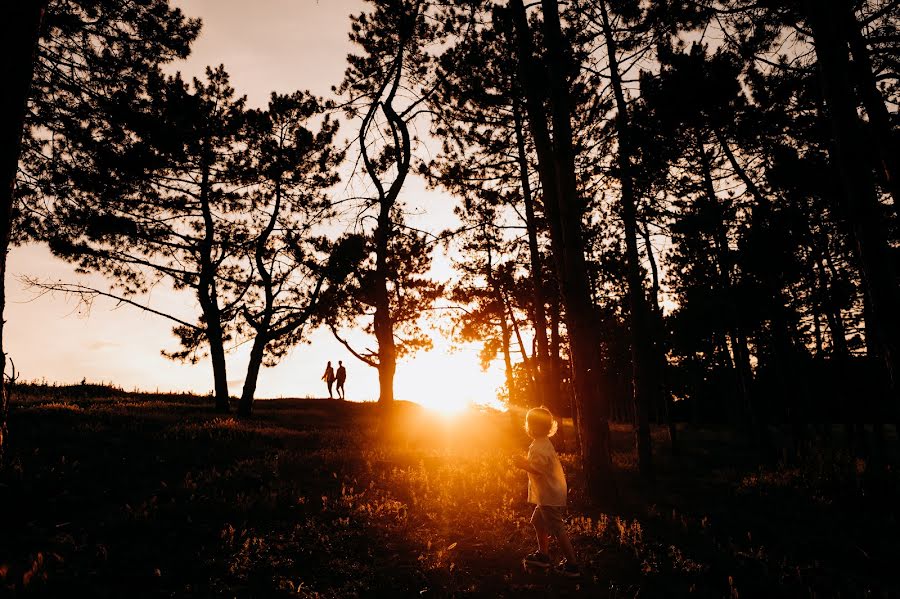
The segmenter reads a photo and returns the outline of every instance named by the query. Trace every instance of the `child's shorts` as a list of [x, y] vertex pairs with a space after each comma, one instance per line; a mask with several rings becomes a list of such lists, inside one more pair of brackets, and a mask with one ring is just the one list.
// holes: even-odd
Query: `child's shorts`
[[565, 508], [562, 506], [546, 506], [536, 505], [530, 522], [537, 528], [541, 528], [553, 536], [559, 536], [565, 532], [565, 521], [563, 515]]

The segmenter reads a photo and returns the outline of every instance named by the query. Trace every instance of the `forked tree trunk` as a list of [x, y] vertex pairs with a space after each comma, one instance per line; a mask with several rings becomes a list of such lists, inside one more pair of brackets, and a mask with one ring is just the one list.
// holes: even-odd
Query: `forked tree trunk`
[[19, 0], [4, 7], [2, 20], [4, 24], [0, 32], [0, 49], [3, 59], [0, 81], [4, 82], [2, 109], [0, 113], [0, 171], [2, 178], [0, 185], [0, 459], [2, 459], [7, 435], [7, 418], [9, 407], [9, 390], [3, 379], [6, 372], [7, 358], [4, 341], [5, 309], [5, 283], [7, 268], [7, 257], [10, 244], [15, 185], [28, 100], [35, 64], [37, 46], [47, 0]]
[[[394, 314], [391, 307], [388, 283], [390, 276], [388, 261], [391, 240], [394, 233], [394, 225], [391, 214], [409, 171], [411, 160], [411, 138], [407, 122], [396, 112], [393, 103], [402, 80], [406, 53], [406, 44], [412, 41], [404, 38], [400, 40], [395, 61], [395, 71], [388, 93], [380, 103], [395, 143], [395, 164], [397, 171], [396, 177], [386, 191], [378, 182], [379, 196], [379, 214], [375, 236], [376, 253], [374, 330], [378, 345], [379, 403], [383, 410], [385, 420], [390, 421], [394, 400], [394, 379], [396, 371], [397, 355], [394, 334]], [[374, 182], [378, 178], [370, 162], [366, 167]], [[414, 7], [416, 14], [412, 15], [413, 23], [418, 16], [419, 4]], [[366, 139], [364, 134], [361, 140], [361, 146], [365, 152]], [[397, 15], [403, 29], [403, 18], [410, 15]]]

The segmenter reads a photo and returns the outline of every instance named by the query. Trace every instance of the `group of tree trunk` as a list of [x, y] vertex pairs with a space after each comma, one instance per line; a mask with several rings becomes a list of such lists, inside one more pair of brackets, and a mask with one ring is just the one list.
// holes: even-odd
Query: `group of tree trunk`
[[788, 424], [797, 436], [812, 422], [896, 421], [897, 264], [896, 141], [898, 2], [791, 2], [767, 7], [749, 2], [695, 2], [687, 6], [607, 0], [525, 3], [514, 0], [438, 14], [455, 21], [456, 43], [438, 59], [432, 133], [443, 149], [422, 172], [462, 198], [461, 276], [451, 297], [466, 306], [454, 319], [460, 341], [484, 340], [483, 362], [503, 352], [509, 401], [526, 405], [546, 404], [575, 419], [586, 477], [594, 497], [612, 498], [607, 425], [610, 418], [633, 423], [641, 473], [653, 476], [649, 422], [667, 423], [674, 447], [678, 420], [729, 422], [760, 443], [771, 425]]
[[[3, 112], [4, 253], [12, 239], [42, 238], [58, 254], [114, 280], [112, 291], [66, 289], [129, 300], [163, 277], [197, 297], [197, 319], [172, 315], [184, 348], [171, 356], [195, 361], [206, 350], [212, 359], [217, 403], [228, 408], [224, 357], [230, 340], [254, 340], [240, 411], [248, 414], [261, 364], [275, 362], [311, 326], [326, 325], [354, 356], [378, 370], [381, 403], [391, 406], [397, 360], [430, 344], [423, 313], [449, 314], [457, 341], [481, 341], [483, 367], [502, 357], [509, 403], [544, 406], [574, 419], [588, 490], [601, 502], [615, 498], [609, 442], [611, 418], [632, 422], [641, 473], [653, 476], [650, 422], [667, 423], [674, 446], [677, 420], [729, 422], [759, 442], [771, 425], [790, 423], [798, 436], [807, 422], [896, 422], [900, 405], [900, 319], [897, 125], [900, 3], [890, 0], [795, 0], [779, 3], [721, 0], [678, 3], [600, 0], [443, 3], [426, 0], [369, 0], [366, 12], [352, 18], [350, 38], [357, 49], [336, 92], [352, 129], [356, 176], [371, 193], [345, 201], [358, 226], [353, 235], [331, 241], [314, 233], [334, 215], [326, 193], [344, 156], [332, 146], [338, 126], [325, 115], [333, 106], [303, 93], [273, 97], [267, 110], [250, 110], [235, 96], [221, 67], [191, 85], [159, 74], [160, 64], [184, 55], [200, 26], [159, 0], [160, 11], [86, 1], [18, 3], [6, 38], [10, 109]], [[424, 233], [406, 225], [404, 188], [415, 175], [458, 196], [458, 228]], [[81, 34], [115, 36], [137, 18], [147, 38], [116, 54], [65, 41]], [[457, 276], [447, 283], [430, 280], [431, 252], [441, 242], [454, 254]], [[374, 336], [375, 349], [358, 350], [344, 330], [357, 326]], [[315, 134], [304, 123], [322, 121]], [[96, 122], [82, 126], [88, 110]]]

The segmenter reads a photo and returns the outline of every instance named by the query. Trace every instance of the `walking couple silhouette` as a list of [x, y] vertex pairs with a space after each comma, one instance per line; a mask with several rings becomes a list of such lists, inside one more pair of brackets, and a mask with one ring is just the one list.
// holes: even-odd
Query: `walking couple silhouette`
[[326, 382], [330, 399], [334, 399], [333, 392], [333, 388], [335, 381], [337, 384], [336, 389], [339, 399], [345, 399], [344, 385], [346, 380], [346, 370], [343, 365], [342, 361], [338, 361], [338, 367], [336, 373], [332, 366], [332, 362], [328, 361], [322, 380]]

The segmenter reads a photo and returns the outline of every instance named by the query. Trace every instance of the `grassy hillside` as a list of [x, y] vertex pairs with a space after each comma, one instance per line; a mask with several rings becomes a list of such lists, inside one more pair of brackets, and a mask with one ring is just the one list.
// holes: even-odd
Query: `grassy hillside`
[[[378, 435], [376, 405], [310, 400], [260, 401], [252, 423], [214, 414], [204, 401], [186, 396], [148, 396], [123, 393], [55, 394], [34, 389], [13, 407], [11, 457], [1, 476], [0, 594], [15, 596], [259, 596], [485, 596], [734, 597], [889, 596], [900, 592], [900, 584], [891, 569], [899, 552], [895, 474], [823, 449], [799, 465], [758, 468], [730, 435], [713, 431], [683, 431], [685, 449], [677, 459], [669, 456], [661, 432], [657, 439], [660, 479], [651, 487], [637, 481], [628, 429], [614, 429], [620, 505], [615, 515], [588, 508], [573, 454], [562, 456], [572, 486], [569, 527], [586, 572], [581, 582], [521, 572], [520, 558], [533, 549], [524, 475], [509, 467], [509, 456], [528, 447], [517, 417], [492, 412], [468, 413], [448, 421], [410, 404], [401, 405], [401, 434], [387, 441]], [[571, 450], [571, 429], [558, 444]]]

